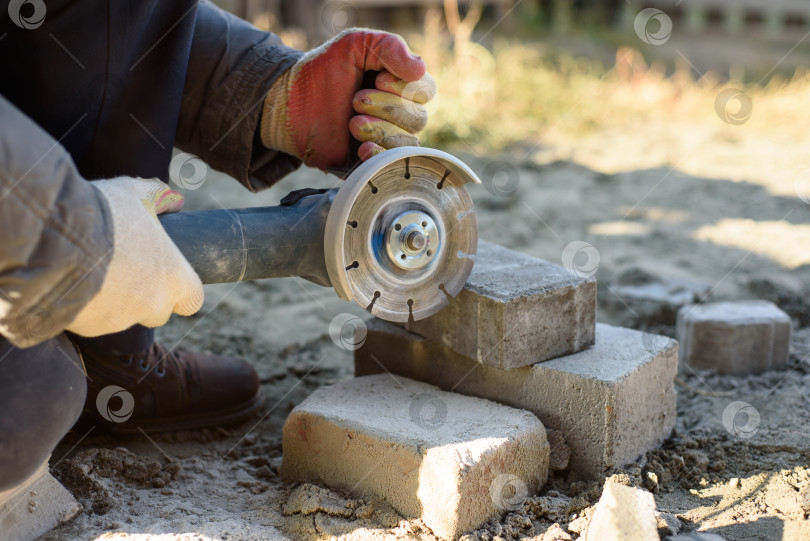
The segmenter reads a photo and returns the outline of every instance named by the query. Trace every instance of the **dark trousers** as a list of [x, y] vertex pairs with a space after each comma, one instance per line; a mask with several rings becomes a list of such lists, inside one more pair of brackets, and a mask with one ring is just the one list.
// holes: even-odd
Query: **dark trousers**
[[77, 421], [82, 411], [87, 391], [86, 377], [81, 360], [74, 347], [66, 335], [63, 334], [30, 348], [20, 350], [0, 336], [0, 492], [11, 488], [28, 478], [45, 461], [61, 439]]

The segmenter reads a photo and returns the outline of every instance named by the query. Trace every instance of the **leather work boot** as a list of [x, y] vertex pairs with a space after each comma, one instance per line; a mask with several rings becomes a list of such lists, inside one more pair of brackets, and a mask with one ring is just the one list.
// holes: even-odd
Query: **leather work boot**
[[234, 423], [247, 418], [261, 406], [262, 395], [258, 377], [252, 366], [242, 359], [177, 350], [173, 351], [154, 343], [147, 351], [128, 356], [106, 355], [93, 351], [81, 351], [88, 376], [88, 392], [81, 421], [85, 424], [91, 424], [114, 432], [163, 431], [200, 428]]

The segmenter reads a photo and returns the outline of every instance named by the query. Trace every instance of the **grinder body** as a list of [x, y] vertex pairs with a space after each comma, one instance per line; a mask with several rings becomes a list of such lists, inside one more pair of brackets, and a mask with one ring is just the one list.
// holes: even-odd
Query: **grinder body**
[[331, 286], [324, 258], [324, 233], [328, 212], [338, 190], [334, 189], [326, 192], [307, 195], [288, 205], [239, 209], [225, 209], [183, 212], [159, 216], [161, 224], [205, 284], [228, 283], [245, 280], [299, 276], [323, 286]]
[[445, 152], [417, 147], [401, 147], [383, 152], [367, 160], [350, 173], [342, 186], [331, 190], [299, 190], [282, 199], [281, 206], [183, 212], [160, 216], [163, 227], [205, 283], [219, 283], [268, 278], [299, 276], [321, 285], [333, 287], [340, 298], [356, 302], [378, 317], [391, 321], [419, 320], [436, 312], [461, 290], [471, 271], [478, 238], [472, 202], [464, 186], [467, 182], [480, 183], [476, 175], [463, 163]]

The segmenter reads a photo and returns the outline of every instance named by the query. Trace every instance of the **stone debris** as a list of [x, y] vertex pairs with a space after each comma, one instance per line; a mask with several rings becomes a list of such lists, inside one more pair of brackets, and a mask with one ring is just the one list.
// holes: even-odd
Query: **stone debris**
[[605, 483], [601, 497], [585, 534], [585, 541], [622, 541], [626, 540], [641, 541], [659, 541], [655, 511], [656, 507], [654, 498], [651, 493], [635, 487], [630, 487], [609, 481]]

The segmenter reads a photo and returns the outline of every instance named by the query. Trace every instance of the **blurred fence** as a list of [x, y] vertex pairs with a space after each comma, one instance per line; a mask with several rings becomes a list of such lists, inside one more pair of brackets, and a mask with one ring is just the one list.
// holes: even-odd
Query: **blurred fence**
[[786, 33], [807, 32], [810, 28], [810, 0], [648, 0], [642, 1], [632, 0], [624, 4], [624, 20], [632, 19], [641, 8], [650, 7], [660, 8], [673, 18], [682, 19], [685, 23], [684, 27], [688, 33], [698, 34], [717, 29], [733, 35], [748, 33], [758, 33], [773, 37], [780, 36]]
[[219, 0], [219, 5], [247, 20], [264, 25], [269, 20], [269, 28], [277, 31], [283, 28], [289, 30], [301, 30], [310, 46], [330, 38], [344, 29], [354, 26], [365, 26], [389, 29], [406, 28], [422, 25], [428, 10], [443, 9], [449, 4], [466, 8], [474, 4], [484, 6], [493, 18], [503, 21], [508, 27], [514, 6], [524, 0], [428, 0]]
[[516, 22], [563, 35], [576, 26], [587, 25], [616, 26], [632, 29], [634, 18], [645, 8], [661, 9], [687, 33], [695, 34], [716, 33], [777, 38], [807, 32], [810, 28], [810, 0], [216, 0], [219, 5], [260, 26], [277, 31], [283, 30], [300, 33], [300, 45], [313, 45], [328, 39], [345, 28], [353, 26], [366, 26], [397, 30], [405, 28], [421, 27], [428, 11], [484, 8], [486, 17], [498, 22], [500, 32], [508, 34]]

